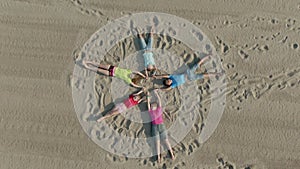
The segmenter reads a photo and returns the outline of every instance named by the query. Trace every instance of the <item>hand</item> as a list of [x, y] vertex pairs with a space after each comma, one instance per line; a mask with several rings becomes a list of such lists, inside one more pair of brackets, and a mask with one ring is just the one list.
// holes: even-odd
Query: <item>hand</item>
[[143, 90], [143, 91], [145, 94], [149, 93], [149, 92], [148, 88], [144, 87]]

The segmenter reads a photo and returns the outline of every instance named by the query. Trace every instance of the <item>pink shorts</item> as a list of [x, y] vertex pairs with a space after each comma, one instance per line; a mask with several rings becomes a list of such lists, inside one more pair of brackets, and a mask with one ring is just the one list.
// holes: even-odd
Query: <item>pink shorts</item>
[[123, 103], [119, 103], [115, 105], [115, 106], [119, 113], [121, 113], [125, 112], [127, 108], [125, 104]]

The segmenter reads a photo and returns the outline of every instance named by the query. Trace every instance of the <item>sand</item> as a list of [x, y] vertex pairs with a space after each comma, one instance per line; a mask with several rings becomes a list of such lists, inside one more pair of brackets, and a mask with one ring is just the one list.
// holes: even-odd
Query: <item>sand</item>
[[[43, 168], [143, 168], [222, 168], [252, 169], [269, 168], [300, 168], [299, 100], [300, 72], [299, 62], [300, 54], [300, 3], [296, 1], [225, 1], [207, 0], [199, 2], [195, 0], [187, 2], [178, 0], [161, 3], [154, 1], [141, 1], [137, 3], [133, 1], [44, 1], [28, 0], [26, 1], [2, 1], [0, 6], [1, 50], [0, 74], [1, 106], [0, 127], [1, 131], [0, 144], [0, 168], [24, 169]], [[111, 96], [112, 88], [107, 87], [119, 81], [86, 71], [85, 74], [73, 74], [74, 67], [78, 66], [82, 60], [81, 52], [84, 45], [93, 34], [109, 22], [125, 15], [138, 12], [164, 12], [186, 19], [200, 29], [212, 43], [221, 59], [226, 76], [227, 88], [223, 93], [226, 97], [225, 109], [220, 122], [212, 136], [202, 145], [197, 138], [202, 131], [202, 125], [209, 114], [212, 96], [210, 90], [211, 82], [206, 80], [193, 83], [200, 95], [200, 105], [196, 111], [201, 113], [201, 118], [197, 118], [195, 124], [185, 138], [173, 147], [176, 158], [173, 162], [163, 153], [163, 162], [159, 165], [151, 158], [128, 158], [109, 153], [95, 143], [95, 139], [100, 137], [95, 130], [100, 125], [94, 123], [90, 115], [109, 110], [112, 106], [111, 102], [117, 99], [118, 95]], [[169, 51], [183, 59], [170, 63], [180, 67], [182, 62], [189, 64], [196, 62], [193, 53], [184, 45], [165, 36], [155, 36], [155, 47]], [[99, 99], [98, 104], [83, 105], [86, 114], [79, 116], [75, 111], [73, 102], [72, 91], [76, 86], [79, 90], [87, 89], [83, 80], [84, 75], [93, 75], [93, 92], [88, 94]], [[149, 131], [150, 123], [142, 125], [127, 120], [121, 116], [106, 120], [115, 130], [129, 136], [144, 137]], [[135, 56], [136, 49], [133, 43], [134, 36], [125, 41], [117, 43], [117, 47], [110, 50], [109, 54], [130, 58]], [[177, 106], [181, 104], [180, 91], [174, 91], [164, 97], [176, 96], [166, 107], [174, 114], [174, 119], [178, 118]], [[118, 58], [108, 57], [107, 63], [118, 64]], [[86, 134], [82, 121], [92, 125]], [[172, 121], [165, 120], [167, 127], [171, 125]], [[84, 101], [89, 104], [90, 98], [86, 97]], [[146, 108], [141, 106], [134, 111]]]

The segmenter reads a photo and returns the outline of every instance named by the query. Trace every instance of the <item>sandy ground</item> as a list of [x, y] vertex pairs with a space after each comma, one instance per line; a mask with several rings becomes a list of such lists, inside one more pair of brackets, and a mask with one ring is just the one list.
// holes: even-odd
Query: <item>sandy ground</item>
[[[142, 1], [138, 3], [129, 0], [119, 1], [42, 1], [32, 0], [7, 1], [1, 0], [0, 5], [0, 29], [1, 41], [0, 84], [1, 96], [0, 128], [1, 132], [0, 143], [0, 169], [67, 168], [159, 168], [219, 168], [255, 169], [265, 168], [292, 169], [300, 168], [300, 116], [299, 111], [300, 87], [300, 3], [296, 1], [258, 1], [228, 0], [182, 1], [176, 0], [163, 3], [156, 1]], [[126, 14], [145, 11], [169, 13], [187, 19], [201, 29], [212, 42], [221, 58], [227, 78], [226, 107], [220, 123], [217, 129], [208, 141], [200, 145], [192, 139], [199, 130], [197, 125], [182, 142], [174, 147], [176, 158], [173, 162], [166, 158], [160, 166], [148, 159], [130, 159], [117, 156], [107, 152], [94, 143], [81, 127], [73, 106], [72, 93], [72, 85], [74, 62], [77, 58], [83, 45], [93, 33], [110, 21]], [[205, 112], [209, 106], [204, 92], [201, 111]], [[200, 90], [205, 91], [208, 81], [197, 82]], [[124, 119], [118, 117], [115, 124], [118, 128], [124, 123]], [[111, 102], [110, 98], [102, 98], [103, 104], [107, 105]], [[132, 130], [139, 130], [140, 126], [130, 125]], [[94, 84], [99, 82], [102, 77], [97, 77]], [[178, 47], [175, 49], [185, 50]]]

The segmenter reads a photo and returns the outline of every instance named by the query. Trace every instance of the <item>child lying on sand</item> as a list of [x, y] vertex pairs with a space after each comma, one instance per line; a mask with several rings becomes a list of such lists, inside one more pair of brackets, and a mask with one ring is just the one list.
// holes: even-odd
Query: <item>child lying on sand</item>
[[101, 73], [105, 75], [110, 76], [117, 77], [123, 80], [127, 83], [132, 85], [133, 86], [138, 88], [142, 88], [142, 86], [140, 86], [132, 82], [132, 79], [129, 77], [133, 74], [137, 74], [145, 78], [145, 75], [141, 73], [136, 71], [132, 71], [128, 69], [124, 69], [110, 65], [105, 65], [90, 61], [83, 61], [83, 64], [86, 68], [95, 72]]
[[147, 95], [147, 102], [149, 113], [151, 117], [152, 121], [152, 137], [154, 137], [156, 146], [157, 156], [158, 162], [162, 161], [161, 160], [160, 153], [160, 140], [163, 140], [169, 150], [172, 159], [174, 159], [175, 158], [173, 152], [173, 151], [167, 136], [167, 133], [165, 125], [163, 123], [163, 111], [161, 105], [161, 101], [160, 97], [157, 92], [157, 90], [154, 90], [156, 96], [158, 100], [158, 104], [157, 102], [152, 102], [150, 105], [150, 97], [148, 92]]
[[144, 53], [143, 53], [145, 68], [145, 73], [147, 78], [149, 73], [150, 77], [151, 76], [155, 75], [156, 69], [155, 61], [154, 60], [152, 51], [153, 39], [153, 33], [154, 29], [152, 26], [151, 31], [148, 39], [148, 43], [146, 45], [146, 42], [139, 29], [137, 27], [138, 37], [140, 40], [141, 46], [143, 50]]
[[130, 95], [129, 98], [120, 103], [116, 104], [113, 109], [104, 116], [98, 119], [97, 122], [99, 122], [107, 118], [118, 114], [123, 113], [128, 109], [129, 109], [137, 105], [144, 100], [146, 100], [141, 97], [141, 93], [143, 92], [143, 89], [137, 93], [133, 94]]
[[185, 73], [179, 74], [169, 75], [165, 75], [155, 76], [156, 79], [166, 78], [164, 81], [164, 85], [167, 87], [161, 90], [163, 90], [167, 91], [178, 86], [183, 84], [188, 81], [192, 81], [204, 78], [209, 78], [210, 76], [214, 76], [221, 75], [221, 73], [206, 73], [196, 74], [195, 72], [198, 67], [202, 67], [201, 66], [204, 62], [210, 58], [210, 56], [208, 56], [202, 59], [196, 64], [191, 68], [188, 69]]

